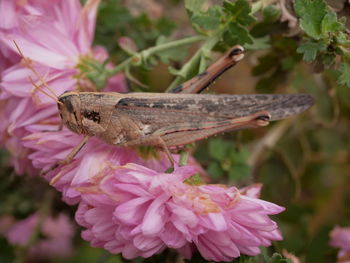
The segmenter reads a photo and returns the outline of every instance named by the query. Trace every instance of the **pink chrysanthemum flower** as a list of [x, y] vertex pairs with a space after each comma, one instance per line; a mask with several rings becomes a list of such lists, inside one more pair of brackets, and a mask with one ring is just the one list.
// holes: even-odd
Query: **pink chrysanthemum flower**
[[[48, 83], [52, 90], [58, 95], [68, 90], [74, 90], [78, 85], [76, 77], [79, 72], [77, 65], [82, 57], [103, 61], [109, 56], [102, 47], [91, 47], [94, 29], [96, 10], [99, 0], [89, 0], [82, 9], [78, 0], [67, 1], [57, 0], [48, 4], [44, 1], [21, 3], [13, 1], [6, 1], [0, 7], [7, 8], [5, 14], [6, 18], [0, 25], [0, 40], [6, 52], [19, 58], [13, 40], [17, 42], [26, 57], [30, 59], [33, 66]], [[65, 159], [69, 152], [81, 141], [82, 137], [65, 128], [61, 131], [57, 131], [60, 123], [57, 106], [53, 100], [40, 92], [34, 89], [28, 78], [30, 76], [35, 81], [41, 83], [33, 73], [21, 63], [8, 68], [2, 73], [0, 86], [1, 90], [0, 101], [1, 113], [0, 140], [11, 153], [13, 163], [17, 173], [39, 173], [34, 169], [46, 170], [53, 166], [56, 162]], [[76, 185], [86, 182], [107, 165], [123, 165], [128, 162], [133, 162], [145, 165], [158, 171], [163, 171], [170, 165], [162, 153], [157, 156], [142, 158], [132, 150], [108, 145], [92, 138], [81, 151], [73, 162], [62, 168], [54, 170], [47, 175], [48, 180], [59, 174], [61, 179], [55, 184], [56, 188], [64, 193], [64, 199], [71, 204], [79, 201], [79, 193], [71, 188], [71, 184]], [[126, 88], [122, 75], [118, 75], [110, 79], [105, 90], [125, 92]]]
[[342, 227], [337, 226], [331, 231], [330, 236], [330, 244], [332, 247], [339, 248], [340, 250], [338, 254], [338, 258], [337, 262], [340, 263], [350, 263], [350, 227], [346, 227], [342, 228]]
[[[6, 225], [2, 230], [3, 234], [10, 244], [14, 245], [23, 246], [23, 247], [28, 246], [36, 228], [40, 225], [39, 233], [45, 236], [45, 239], [36, 241], [29, 249], [28, 256], [33, 259], [54, 258], [67, 258], [73, 253], [72, 241], [74, 234], [74, 226], [67, 215], [61, 213], [57, 218], [48, 217], [42, 219], [39, 214], [34, 214], [23, 220], [15, 222], [12, 221], [11, 223]], [[7, 217], [7, 221], [9, 221]]]
[[275, 222], [270, 219], [269, 215], [280, 213], [284, 208], [256, 198], [257, 191], [250, 191], [253, 196], [244, 195], [236, 187], [226, 187], [222, 185], [191, 185], [184, 181], [197, 172], [197, 168], [190, 166], [177, 168], [172, 174], [162, 173], [134, 164], [128, 164], [124, 166], [111, 167], [100, 176], [96, 176], [94, 184], [76, 189], [82, 192], [82, 198], [76, 216], [76, 221], [87, 229], [81, 234], [85, 240], [90, 241], [92, 246], [104, 248], [112, 253], [122, 253], [123, 257], [130, 259], [140, 256], [148, 257], [161, 252], [167, 247], [176, 249], [186, 258], [191, 257], [192, 253], [198, 250], [205, 259], [217, 261], [230, 261], [241, 254], [256, 255], [260, 253], [259, 246], [269, 246], [273, 240], [281, 240], [281, 235]]
[[[42, 76], [49, 82], [56, 94], [60, 94], [67, 90], [73, 89], [76, 81], [73, 77], [78, 71], [74, 68], [82, 55], [91, 55], [91, 44], [94, 25], [94, 19], [98, 1], [89, 1], [85, 8], [81, 9], [79, 1], [72, 1], [32, 1], [28, 2], [12, 1], [2, 1], [0, 6], [3, 14], [3, 18], [0, 24], [0, 39], [2, 55], [10, 59], [14, 53], [18, 61], [20, 57], [14, 45], [14, 40], [18, 43], [26, 56], [31, 59], [33, 65]], [[2, 115], [0, 130], [2, 141], [12, 154], [16, 170], [20, 174], [26, 171], [33, 171], [27, 157], [31, 150], [23, 147], [22, 138], [32, 133], [28, 130], [30, 125], [39, 126], [43, 129], [57, 129], [58, 120], [57, 113], [57, 107], [52, 100], [39, 92], [35, 92], [28, 78], [30, 76], [37, 81], [32, 72], [21, 64], [14, 64], [1, 73], [1, 110]]]
[[[19, 62], [19, 56], [14, 53], [10, 51], [5, 47], [0, 45], [0, 74], [5, 70], [10, 67]], [[2, 2], [0, 2], [0, 4], [1, 5]], [[0, 6], [0, 10], [1, 10], [1, 6]]]

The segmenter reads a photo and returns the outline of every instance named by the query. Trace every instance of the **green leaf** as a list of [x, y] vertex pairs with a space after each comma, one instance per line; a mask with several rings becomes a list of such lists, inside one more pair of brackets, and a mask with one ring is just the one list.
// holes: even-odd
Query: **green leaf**
[[268, 72], [276, 67], [277, 64], [278, 66], [278, 58], [272, 53], [271, 53], [257, 58], [259, 63], [253, 68], [252, 72], [253, 76], [257, 76], [262, 75]]
[[347, 37], [347, 34], [344, 32], [339, 32], [336, 36], [336, 42], [346, 47], [349, 47], [350, 46], [350, 42]]
[[303, 43], [299, 48], [298, 46], [297, 52], [303, 54], [303, 60], [307, 62], [311, 62], [311, 61], [315, 60], [316, 57], [318, 52], [325, 51], [327, 47], [325, 43], [321, 42], [305, 42], [307, 43]]
[[266, 255], [264, 255], [265, 262], [268, 263], [292, 263], [290, 259], [284, 259], [279, 253], [275, 253], [271, 256], [273, 257], [270, 257]]
[[266, 37], [257, 38], [253, 38], [253, 44], [245, 44], [244, 47], [247, 50], [258, 50], [267, 49], [271, 47], [270, 43], [269, 45], [270, 37], [268, 36], [264, 36]]
[[247, 178], [251, 173], [251, 169], [248, 165], [241, 163], [234, 165], [230, 168], [229, 172], [229, 176], [230, 180], [239, 180], [245, 178]]
[[315, 39], [320, 39], [322, 35], [321, 26], [322, 28], [322, 22], [328, 11], [327, 7], [324, 0], [296, 0], [294, 6], [296, 14], [300, 17], [300, 27], [304, 30], [306, 34]]
[[229, 156], [232, 164], [229, 168], [229, 178], [232, 180], [238, 180], [247, 177], [251, 174], [251, 169], [249, 165], [247, 165], [247, 160], [250, 154], [247, 148], [243, 147], [238, 150], [230, 151]]
[[162, 34], [160, 35], [170, 36], [172, 32], [176, 27], [176, 26], [175, 22], [168, 19], [164, 17], [162, 17], [156, 21], [155, 28], [156, 26], [157, 33]]
[[283, 258], [280, 254], [276, 253], [274, 253], [271, 258], [269, 262], [270, 263], [285, 263], [292, 262], [288, 259], [283, 259]]
[[281, 15], [281, 9], [273, 5], [269, 5], [263, 9], [264, 21], [265, 22], [272, 23], [278, 20]]
[[169, 73], [175, 76], [179, 76], [185, 79], [186, 76], [185, 76], [181, 70], [182, 69], [177, 69], [173, 67], [169, 66], [168, 69]]
[[230, 153], [230, 159], [235, 163], [243, 163], [245, 164], [250, 154], [249, 150], [245, 147], [243, 147], [238, 150], [232, 151]]
[[226, 43], [231, 46], [236, 44], [240, 44], [242, 45], [246, 43], [251, 44], [253, 44], [253, 42], [252, 38], [249, 33], [247, 29], [243, 27], [236, 23], [230, 23], [228, 26], [228, 30], [224, 32], [223, 38]]
[[185, 0], [185, 8], [190, 11], [194, 13], [200, 12], [201, 9], [203, 5], [205, 0]]
[[321, 31], [324, 36], [328, 36], [326, 35], [330, 33], [335, 33], [344, 29], [344, 28], [343, 24], [337, 21], [337, 17], [335, 13], [330, 11], [324, 16], [324, 17], [321, 24]]
[[234, 20], [243, 25], [248, 25], [256, 21], [254, 17], [250, 15], [251, 9], [250, 5], [249, 4], [246, 0], [238, 0], [234, 2], [224, 1], [223, 6], [224, 10], [232, 16], [233, 16]]
[[209, 152], [210, 156], [217, 160], [221, 161], [228, 157], [227, 156], [227, 155], [232, 145], [222, 140], [218, 139], [213, 139], [209, 141]]
[[350, 87], [350, 67], [347, 63], [343, 62], [340, 66], [339, 69], [340, 73], [341, 73], [338, 80], [338, 83], [345, 85], [348, 87]]
[[330, 68], [334, 65], [336, 57], [337, 56], [333, 53], [324, 53], [326, 54], [322, 55], [322, 60], [323, 64], [327, 67], [325, 68]]
[[205, 30], [213, 30], [217, 28], [220, 24], [221, 20], [221, 11], [220, 7], [216, 6], [212, 6], [214, 7], [209, 8], [207, 12], [203, 14], [202, 13], [198, 13], [192, 16], [191, 20], [193, 24], [194, 24]]
[[282, 63], [281, 64], [283, 71], [291, 71], [294, 67], [299, 61], [297, 57], [295, 57], [289, 56], [291, 57], [286, 57], [281, 60]]
[[248, 255], [244, 255], [240, 254], [242, 255], [237, 259], [238, 261], [239, 262], [233, 261], [235, 263], [256, 263], [259, 261], [257, 261], [258, 259], [255, 260], [256, 257], [246, 256]]
[[191, 185], [202, 185], [204, 183], [202, 178], [200, 174], [198, 173], [195, 174], [185, 180], [184, 182]]
[[[181, 46], [174, 49], [169, 49], [162, 51], [158, 52], [157, 55], [162, 62], [169, 65], [170, 61], [180, 61], [184, 59], [186, 57], [187, 53], [187, 48], [189, 48], [185, 46]], [[164, 36], [160, 36], [157, 40], [156, 46], [157, 45], [159, 45], [164, 44], [169, 42], [172, 41]]]
[[207, 170], [208, 174], [213, 178], [218, 178], [223, 177], [224, 173], [219, 163], [217, 162], [211, 162], [208, 167]]
[[275, 91], [281, 84], [285, 83], [286, 78], [286, 74], [281, 73], [281, 67], [279, 63], [276, 65], [280, 68], [274, 68], [272, 74], [269, 74], [269, 75], [258, 80], [258, 83], [256, 84], [256, 88], [255, 88], [258, 93], [271, 93]]

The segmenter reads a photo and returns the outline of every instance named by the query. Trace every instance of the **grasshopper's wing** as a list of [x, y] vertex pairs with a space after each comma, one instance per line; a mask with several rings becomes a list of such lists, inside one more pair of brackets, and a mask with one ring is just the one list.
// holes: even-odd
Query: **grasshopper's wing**
[[[244, 117], [262, 111], [268, 111], [271, 116], [271, 120], [279, 120], [302, 112], [314, 104], [314, 98], [308, 94], [267, 94], [245, 95], [230, 95], [186, 94], [145, 93], [130, 93], [130, 95], [123, 98], [117, 103], [116, 108], [129, 114], [135, 114], [146, 119], [151, 119], [155, 122], [165, 123], [163, 121], [176, 123], [177, 120], [200, 121], [204, 119], [221, 118], [225, 119], [230, 118]], [[153, 115], [156, 119], [152, 119]]]
[[173, 94], [131, 93], [123, 98], [115, 105], [115, 109], [112, 118], [120, 118], [120, 116], [127, 116], [132, 119], [138, 121], [141, 126], [145, 127], [145, 136], [158, 135], [163, 138], [168, 146], [175, 146], [198, 140], [222, 132], [231, 130], [248, 128], [260, 126], [253, 122], [255, 118], [259, 118], [261, 112], [263, 117], [268, 115], [269, 120], [278, 120], [301, 112], [310, 107], [313, 103], [313, 98], [309, 95], [305, 94], [285, 95], [225, 95]]

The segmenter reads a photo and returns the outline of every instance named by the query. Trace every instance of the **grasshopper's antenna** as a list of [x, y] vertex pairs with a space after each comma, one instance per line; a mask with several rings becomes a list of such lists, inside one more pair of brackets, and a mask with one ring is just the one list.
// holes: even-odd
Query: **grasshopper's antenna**
[[58, 101], [57, 97], [55, 97], [43, 90], [41, 87], [34, 83], [33, 79], [30, 76], [28, 77], [33, 86], [40, 91], [46, 95], [54, 100], [58, 103], [63, 104], [59, 101]]
[[53, 99], [58, 103], [62, 104], [59, 100], [58, 102], [58, 97], [52, 90], [47, 83], [40, 75], [35, 69], [24, 55], [18, 45], [14, 39], [13, 41], [14, 43], [27, 68], [29, 68], [36, 76], [46, 88], [50, 91], [51, 95], [49, 94], [45, 91], [38, 85], [34, 83], [33, 79], [30, 76], [29, 79], [30, 81], [34, 87], [49, 97]]

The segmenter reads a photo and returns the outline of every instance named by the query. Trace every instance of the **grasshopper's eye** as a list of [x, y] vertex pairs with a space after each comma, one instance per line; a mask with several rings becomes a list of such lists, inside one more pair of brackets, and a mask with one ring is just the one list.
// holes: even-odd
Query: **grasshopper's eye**
[[101, 117], [100, 119], [100, 114], [98, 113], [99, 112], [86, 110], [82, 112], [82, 114], [84, 117], [97, 123], [100, 123]]
[[69, 100], [64, 100], [64, 105], [65, 105], [67, 110], [71, 113], [75, 112], [74, 111], [74, 108], [72, 102]]

